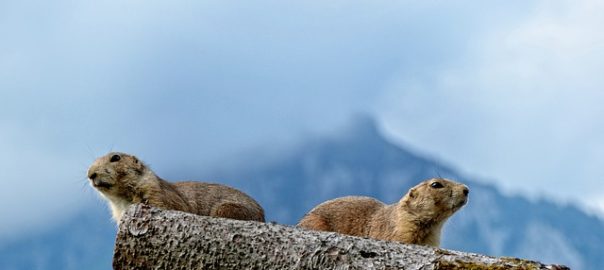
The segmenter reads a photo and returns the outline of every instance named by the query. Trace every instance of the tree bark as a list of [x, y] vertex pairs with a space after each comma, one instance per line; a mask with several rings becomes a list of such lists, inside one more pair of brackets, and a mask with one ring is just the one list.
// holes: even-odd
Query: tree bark
[[125, 269], [406, 269], [452, 269], [568, 269], [567, 267], [555, 265], [545, 265], [538, 262], [512, 258], [499, 258], [414, 245], [409, 245], [342, 235], [334, 233], [309, 231], [291, 227], [274, 224], [199, 216], [183, 212], [162, 210], [137, 203], [128, 209], [121, 221], [114, 251], [113, 267], [118, 270]]

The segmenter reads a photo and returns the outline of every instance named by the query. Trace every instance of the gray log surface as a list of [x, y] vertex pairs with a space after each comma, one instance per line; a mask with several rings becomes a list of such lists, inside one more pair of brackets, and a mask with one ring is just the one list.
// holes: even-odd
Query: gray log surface
[[425, 269], [569, 269], [558, 265], [545, 265], [538, 262], [506, 257], [499, 258], [476, 254], [412, 245], [348, 236], [334, 233], [309, 231], [275, 224], [207, 217], [181, 212], [163, 210], [139, 204], [129, 207], [121, 221], [115, 245], [113, 264], [114, 269], [308, 269]]

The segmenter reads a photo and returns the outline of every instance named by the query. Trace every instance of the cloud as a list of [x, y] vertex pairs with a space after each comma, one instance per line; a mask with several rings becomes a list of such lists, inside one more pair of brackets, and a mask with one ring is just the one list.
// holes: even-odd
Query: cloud
[[559, 198], [591, 204], [602, 193], [598, 193], [601, 180], [599, 169], [604, 151], [602, 109], [601, 102], [604, 98], [602, 77], [598, 73], [603, 67], [604, 50], [601, 45], [604, 40], [600, 27], [604, 21], [599, 15], [604, 7], [596, 1], [583, 1], [579, 3], [560, 1], [539, 1], [535, 9], [524, 18], [503, 25], [470, 41], [466, 52], [460, 57], [464, 61], [451, 61], [445, 67], [416, 76], [398, 75], [383, 94], [380, 112], [388, 129], [397, 137], [446, 160], [455, 162], [468, 171], [501, 180], [500, 184], [509, 190], [537, 195], [552, 194]]
[[[439, 3], [408, 1], [259, 1], [235, 4], [222, 1], [179, 1], [150, 3], [146, 1], [71, 2], [15, 1], [0, 4], [0, 101], [0, 146], [5, 154], [0, 159], [0, 170], [5, 188], [0, 190], [3, 205], [21, 202], [17, 208], [0, 207], [0, 217], [22, 217], [0, 222], [0, 232], [8, 233], [25, 224], [49, 222], [78, 209], [95, 195], [83, 188], [86, 168], [94, 158], [112, 149], [135, 153], [159, 172], [177, 174], [179, 170], [205, 170], [252, 146], [287, 145], [310, 133], [334, 131], [358, 111], [374, 112], [395, 135], [468, 170], [513, 180], [504, 172], [528, 170], [530, 161], [546, 164], [530, 176], [544, 177], [549, 169], [570, 168], [557, 174], [570, 177], [572, 169], [580, 170], [578, 160], [599, 158], [601, 152], [590, 145], [564, 144], [569, 141], [599, 142], [596, 129], [586, 130], [599, 111], [595, 89], [602, 83], [594, 78], [600, 63], [596, 44], [586, 51], [585, 43], [600, 43], [598, 9], [587, 4], [569, 7], [548, 6], [548, 2], [503, 1], [493, 2], [470, 1]], [[550, 143], [567, 146], [567, 150], [545, 155], [530, 154], [529, 148], [541, 153], [551, 151]], [[563, 123], [571, 123], [578, 133], [557, 131], [566, 127]], [[595, 162], [583, 162], [586, 171], [595, 171]], [[569, 89], [580, 89], [584, 95], [573, 95]], [[543, 89], [553, 89], [561, 95], [551, 95]], [[564, 114], [585, 108], [582, 114]], [[551, 108], [557, 100], [565, 106]], [[570, 34], [575, 41], [563, 43]], [[534, 120], [543, 121], [536, 130]], [[542, 185], [527, 187], [544, 190]], [[448, 140], [440, 140], [446, 132]]]
[[289, 144], [302, 133], [330, 130], [344, 121], [351, 112], [361, 110], [374, 94], [370, 87], [382, 79], [379, 67], [386, 62], [374, 46], [381, 46], [381, 42], [372, 42], [375, 28], [379, 28], [383, 6], [377, 5], [359, 18], [339, 11], [339, 7], [354, 11], [363, 7], [333, 2], [331, 7], [316, 3], [282, 3], [278, 1], [226, 4], [221, 1], [154, 3], [140, 1], [91, 3], [28, 1], [1, 4], [0, 27], [4, 42], [0, 43], [0, 98], [3, 102], [0, 112], [0, 144], [5, 154], [0, 163], [4, 187], [0, 192], [4, 207], [0, 207], [2, 236], [28, 224], [47, 224], [78, 209], [92, 195], [84, 188], [86, 168], [94, 158], [110, 150], [118, 150], [135, 153], [152, 165], [157, 172], [178, 171], [172, 168], [204, 170], [213, 163], [255, 145]]

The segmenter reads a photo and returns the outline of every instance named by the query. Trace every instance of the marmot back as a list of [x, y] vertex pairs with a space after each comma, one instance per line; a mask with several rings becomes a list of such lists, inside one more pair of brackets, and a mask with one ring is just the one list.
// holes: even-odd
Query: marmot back
[[246, 194], [238, 190], [221, 184], [188, 181], [186, 182], [177, 182], [172, 185], [186, 198], [188, 203], [197, 215], [201, 215], [223, 217], [244, 220], [254, 220], [264, 222], [264, 213], [262, 207], [253, 199]]

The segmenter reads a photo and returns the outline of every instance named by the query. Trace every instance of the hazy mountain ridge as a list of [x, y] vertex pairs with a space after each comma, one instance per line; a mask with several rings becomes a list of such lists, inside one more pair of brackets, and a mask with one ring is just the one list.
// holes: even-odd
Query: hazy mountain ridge
[[546, 262], [567, 264], [576, 269], [598, 269], [604, 260], [600, 255], [604, 253], [604, 222], [597, 218], [586, 214], [573, 206], [564, 206], [543, 200], [532, 202], [522, 196], [505, 196], [494, 187], [458, 173], [447, 166], [426, 158], [421, 157], [385, 140], [371, 120], [362, 118], [340, 135], [308, 142], [287, 158], [275, 161], [272, 165], [265, 168], [251, 168], [214, 174], [214, 179], [246, 179], [235, 184], [255, 195], [265, 207], [268, 219], [290, 224], [295, 224], [303, 214], [319, 203], [336, 197], [348, 195], [365, 195], [375, 197], [387, 203], [397, 202], [410, 187], [425, 179], [439, 175], [465, 183], [471, 188], [469, 204], [451, 219], [445, 229], [442, 247], [499, 256], [510, 256], [528, 258]]
[[[585, 214], [573, 206], [562, 206], [546, 201], [532, 202], [520, 196], [505, 196], [495, 188], [458, 174], [452, 169], [429, 159], [423, 158], [389, 142], [382, 137], [371, 120], [362, 119], [337, 136], [310, 140], [292, 152], [263, 166], [243, 168], [225, 168], [217, 172], [190, 172], [191, 177], [197, 175], [201, 179], [212, 179], [223, 180], [249, 193], [263, 205], [267, 214], [267, 219], [288, 224], [295, 224], [301, 216], [318, 203], [335, 197], [349, 195], [364, 195], [376, 197], [387, 203], [392, 203], [400, 199], [407, 190], [421, 180], [439, 175], [467, 183], [471, 190], [469, 204], [451, 219], [445, 229], [442, 247], [499, 256], [512, 256], [540, 260], [545, 262], [567, 264], [575, 269], [598, 269], [604, 262], [604, 224], [601, 220]], [[98, 269], [109, 268], [116, 228], [110, 223], [108, 210], [95, 204], [59, 229], [24, 238], [20, 241], [0, 247], [0, 269], [90, 269], [96, 265]]]

